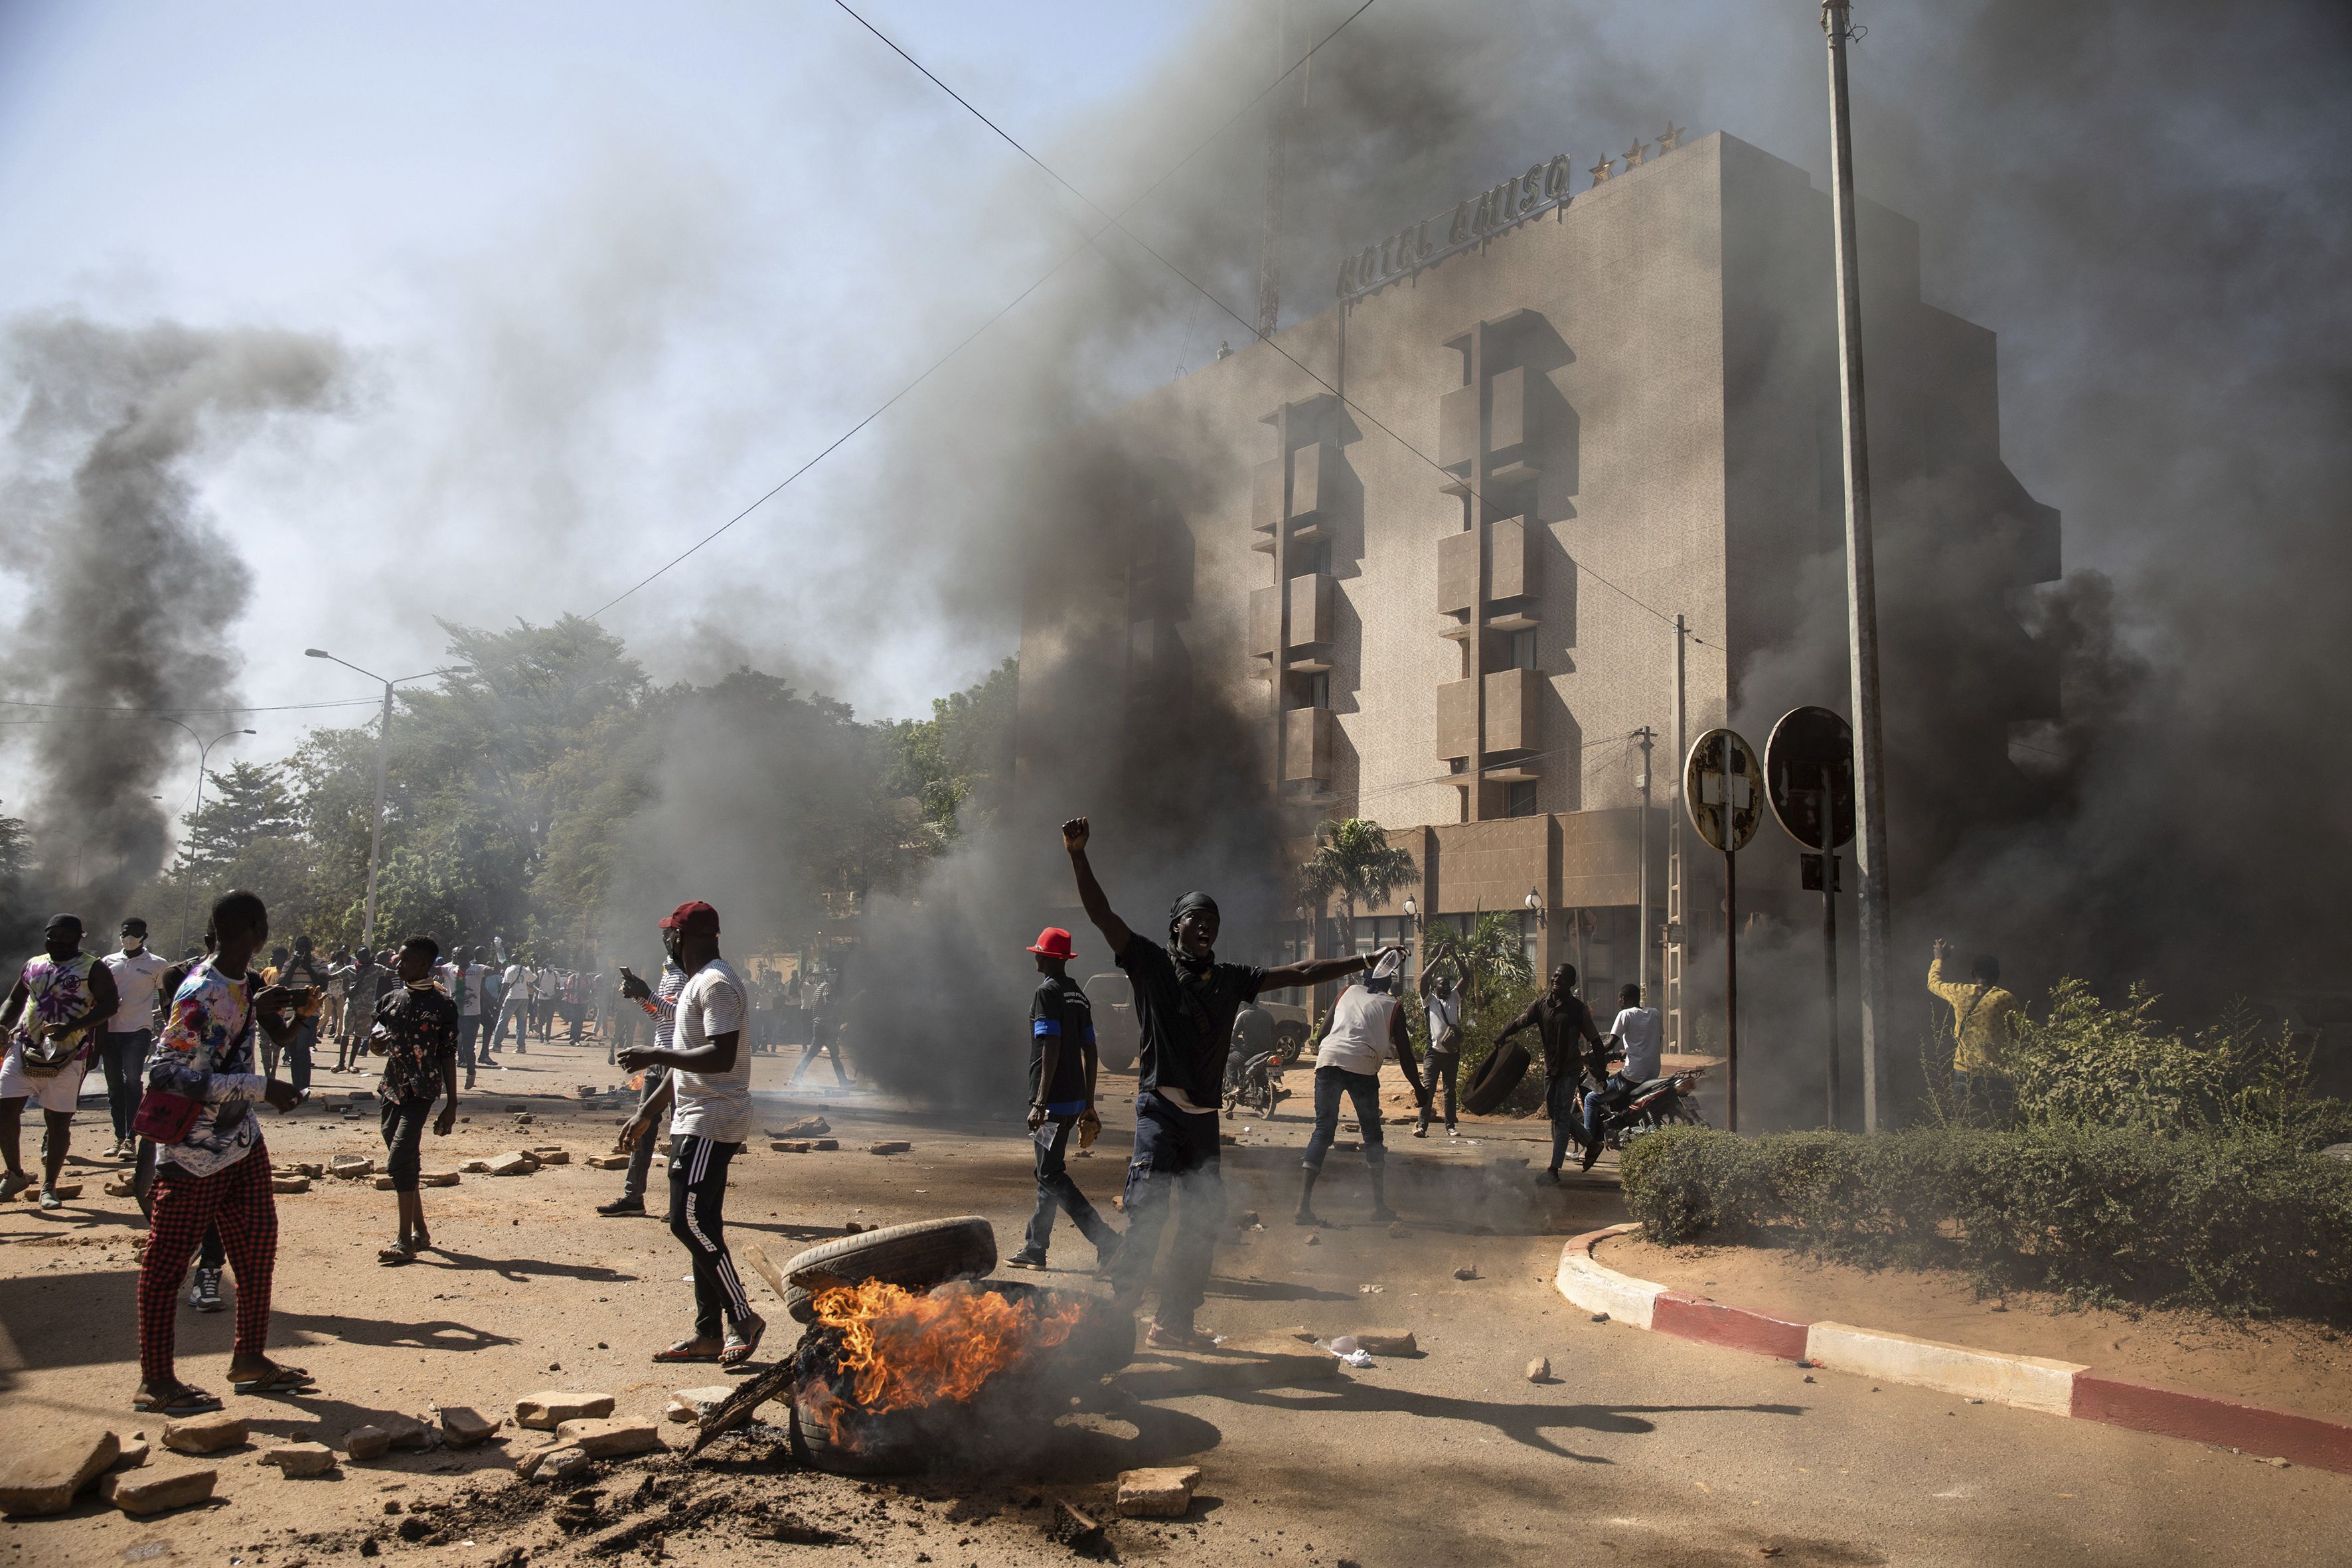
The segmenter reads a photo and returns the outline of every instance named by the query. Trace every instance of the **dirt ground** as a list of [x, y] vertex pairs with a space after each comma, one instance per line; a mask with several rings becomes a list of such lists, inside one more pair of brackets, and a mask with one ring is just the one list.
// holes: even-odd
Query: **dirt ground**
[[[1222, 1247], [1202, 1326], [1223, 1333], [1412, 1328], [1421, 1352], [1305, 1387], [1104, 1401], [1064, 1418], [1034, 1451], [960, 1473], [871, 1483], [794, 1468], [773, 1427], [756, 1428], [691, 1468], [665, 1454], [601, 1464], [592, 1482], [554, 1491], [514, 1476], [513, 1456], [541, 1439], [507, 1428], [482, 1448], [397, 1455], [304, 1481], [257, 1464], [256, 1447], [220, 1455], [215, 1502], [143, 1521], [89, 1500], [64, 1516], [0, 1525], [9, 1568], [190, 1558], [231, 1568], [320, 1568], [364, 1555], [482, 1568], [635, 1554], [685, 1562], [835, 1552], [908, 1565], [1060, 1563], [1074, 1551], [1047, 1534], [1060, 1498], [1099, 1514], [1119, 1470], [1159, 1462], [1202, 1465], [1201, 1491], [1181, 1520], [1113, 1520], [1090, 1554], [1115, 1561], [1271, 1561], [1375, 1568], [1462, 1557], [1528, 1564], [1599, 1547], [1666, 1563], [2037, 1563], [2061, 1548], [2082, 1567], [2260, 1551], [2276, 1563], [2331, 1562], [2352, 1490], [2344, 1479], [2134, 1434], [1834, 1378], [1587, 1321], [1550, 1284], [1564, 1237], [1623, 1217], [1610, 1164], [1556, 1191], [1530, 1183], [1549, 1150], [1541, 1121], [1467, 1122], [1458, 1140], [1388, 1128], [1398, 1227], [1368, 1223], [1361, 1157], [1345, 1132], [1318, 1196], [1330, 1230], [1291, 1226], [1304, 1096], [1266, 1122], [1234, 1121], [1225, 1169], [1235, 1226]], [[518, 1396], [550, 1387], [610, 1392], [623, 1415], [657, 1416], [672, 1390], [728, 1381], [715, 1367], [656, 1368], [646, 1357], [688, 1330], [691, 1300], [682, 1253], [659, 1220], [595, 1216], [622, 1178], [576, 1163], [608, 1145], [618, 1112], [572, 1097], [621, 1079], [596, 1047], [541, 1048], [484, 1076], [452, 1138], [426, 1141], [427, 1170], [532, 1144], [567, 1147], [574, 1163], [425, 1193], [437, 1251], [400, 1269], [374, 1261], [393, 1226], [392, 1194], [331, 1180], [283, 1198], [272, 1351], [316, 1373], [315, 1394], [226, 1400], [261, 1438], [340, 1438], [373, 1415], [463, 1405], [501, 1416]], [[989, 1217], [1009, 1253], [1033, 1199], [1014, 1083], [1002, 1120], [949, 1120], [877, 1104], [860, 1089], [784, 1093], [792, 1055], [754, 1063], [763, 1127], [822, 1111], [843, 1147], [832, 1154], [746, 1151], [730, 1194], [730, 1237], [777, 1257], [859, 1226], [969, 1212]], [[128, 1409], [135, 1375], [136, 1205], [99, 1191], [111, 1165], [82, 1160], [83, 1197], [56, 1215], [17, 1203], [0, 1212], [0, 1404], [10, 1452], [64, 1428], [159, 1432]], [[353, 1120], [316, 1105], [264, 1124], [277, 1162], [382, 1152], [372, 1107]], [[182, 1375], [223, 1394], [232, 1318], [179, 1310]], [[1106, 1139], [1073, 1170], [1111, 1217], [1132, 1120], [1106, 1084]], [[2221, 1532], [2200, 1502], [2227, 1488], [2242, 1522]], [[786, 1352], [793, 1336], [774, 1311], [765, 1358]], [[1087, 1252], [1065, 1225], [1054, 1258], [1076, 1265]], [[368, 1079], [321, 1075], [330, 1102]], [[865, 1152], [883, 1136], [913, 1143], [893, 1158]], [[1045, 1284], [1093, 1289], [1084, 1274], [1045, 1275]], [[1556, 1369], [1540, 1384], [1524, 1374], [1535, 1354]], [[104, 1136], [86, 1112], [83, 1154]]]

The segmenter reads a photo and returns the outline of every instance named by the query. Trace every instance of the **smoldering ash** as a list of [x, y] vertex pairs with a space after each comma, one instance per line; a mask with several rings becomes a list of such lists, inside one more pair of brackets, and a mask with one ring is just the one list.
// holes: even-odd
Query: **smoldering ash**
[[[250, 437], [271, 416], [324, 411], [335, 401], [345, 361], [334, 342], [285, 331], [193, 329], [165, 322], [126, 329], [61, 312], [22, 318], [6, 328], [2, 374], [14, 405], [5, 539], [21, 609], [0, 672], [18, 700], [55, 704], [18, 731], [30, 753], [39, 793], [32, 805], [42, 902], [73, 907], [94, 925], [112, 920], [131, 889], [161, 871], [168, 846], [166, 802], [177, 799], [188, 747], [184, 731], [138, 710], [220, 708], [236, 702], [236, 629], [250, 598], [246, 565], [200, 498], [198, 461]], [[189, 715], [191, 721], [226, 729], [232, 714]]]

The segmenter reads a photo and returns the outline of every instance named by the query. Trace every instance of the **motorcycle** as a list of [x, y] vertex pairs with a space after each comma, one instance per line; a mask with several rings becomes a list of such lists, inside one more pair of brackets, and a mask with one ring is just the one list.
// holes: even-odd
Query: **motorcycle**
[[1245, 1111], [1263, 1117], [1271, 1116], [1280, 1091], [1276, 1083], [1283, 1065], [1279, 1048], [1244, 1058], [1242, 1051], [1235, 1050], [1228, 1054], [1224, 1084], [1224, 1110], [1229, 1113]]
[[1622, 1150], [1636, 1136], [1670, 1125], [1710, 1126], [1696, 1105], [1696, 1089], [1707, 1068], [1694, 1067], [1634, 1084], [1618, 1087], [1606, 1093], [1598, 1107], [1601, 1136], [1609, 1146]]

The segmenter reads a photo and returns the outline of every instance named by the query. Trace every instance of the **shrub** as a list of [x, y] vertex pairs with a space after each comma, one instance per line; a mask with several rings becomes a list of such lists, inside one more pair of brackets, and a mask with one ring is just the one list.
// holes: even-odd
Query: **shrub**
[[2273, 1133], [2172, 1140], [2134, 1127], [1992, 1129], [1926, 1127], [1869, 1137], [1804, 1131], [1748, 1140], [1705, 1129], [1674, 1128], [1643, 1135], [1626, 1151], [1623, 1181], [1629, 1206], [1651, 1239], [1668, 1244], [1705, 1237], [1735, 1242], [1774, 1232], [1811, 1254], [1873, 1268], [1958, 1266], [1989, 1289], [2038, 1287], [2092, 1300], [2198, 1305], [2230, 1313], [2290, 1313], [2352, 1322], [2352, 1165], [2303, 1152], [2292, 1139]]

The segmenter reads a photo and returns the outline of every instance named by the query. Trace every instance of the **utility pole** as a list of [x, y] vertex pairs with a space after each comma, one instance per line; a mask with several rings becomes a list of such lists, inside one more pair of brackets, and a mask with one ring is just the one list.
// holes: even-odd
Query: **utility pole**
[[[187, 732], [199, 742], [199, 763], [196, 774], [194, 803], [189, 820], [192, 829], [201, 816], [204, 784], [210, 749], [235, 736], [254, 736], [258, 732], [250, 729], [232, 730], [208, 742], [203, 741], [192, 728], [177, 720], [159, 715], [159, 721], [175, 725]], [[190, 887], [188, 877], [191, 862], [184, 845], [182, 857], [184, 864], [182, 880], [183, 894], [179, 940], [181, 948], [184, 952], [188, 942]]]
[[[1258, 307], [1256, 331], [1261, 339], [1272, 336], [1278, 322], [1278, 243], [1284, 192], [1284, 165], [1287, 96], [1279, 90], [1269, 99], [1269, 128], [1258, 274]], [[1286, 0], [1276, 0], [1276, 71], [1286, 73], [1290, 65]]]
[[1683, 779], [1688, 751], [1685, 703], [1685, 648], [1687, 631], [1685, 616], [1675, 616], [1675, 672], [1673, 710], [1673, 775], [1670, 784], [1667, 910], [1668, 939], [1664, 952], [1665, 1016], [1668, 1048], [1681, 1053], [1688, 1048], [1684, 1036], [1683, 965], [1685, 951], [1684, 922], [1686, 914], [1685, 894], [1684, 820], [1687, 815]]
[[1641, 804], [1638, 823], [1638, 858], [1637, 931], [1639, 934], [1639, 960], [1637, 980], [1641, 989], [1643, 1006], [1652, 1005], [1651, 979], [1651, 949], [1649, 860], [1647, 826], [1651, 815], [1653, 729], [1646, 724], [1633, 733], [1642, 748], [1643, 762], [1640, 780]]
[[383, 692], [379, 744], [376, 796], [372, 824], [370, 861], [361, 942], [363, 947], [373, 948], [381, 858], [381, 835], [387, 797], [389, 736], [392, 719], [394, 689], [396, 685], [433, 676], [455, 673], [449, 667], [413, 676], [386, 679], [321, 649], [304, 649], [305, 656], [339, 664], [383, 683]]
[[1874, 1133], [1882, 1126], [1885, 1047], [1893, 1029], [1888, 967], [1891, 943], [1884, 759], [1863, 358], [1862, 329], [1846, 48], [1851, 36], [1850, 0], [1824, 0], [1821, 17], [1828, 46], [1832, 144], [1832, 196], [1836, 235], [1836, 271], [1852, 699], [1857, 767], [1855, 858], [1858, 879], [1864, 1131]]

